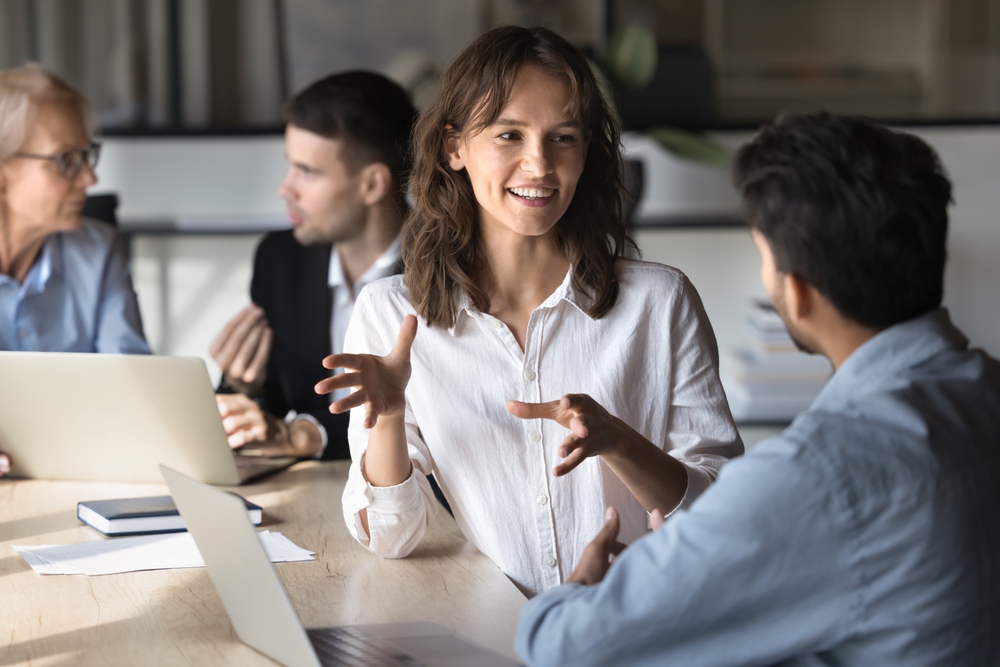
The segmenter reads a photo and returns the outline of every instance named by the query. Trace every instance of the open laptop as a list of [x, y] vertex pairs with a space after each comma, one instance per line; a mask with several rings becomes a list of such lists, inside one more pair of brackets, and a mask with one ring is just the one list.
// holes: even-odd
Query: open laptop
[[161, 482], [158, 464], [167, 464], [203, 482], [220, 485], [236, 485], [291, 465], [295, 458], [270, 459], [232, 454], [220, 416], [207, 369], [202, 359], [138, 355], [32, 352], [0, 352], [0, 449], [12, 458], [11, 476], [50, 479], [137, 482]]
[[240, 639], [263, 654], [288, 667], [352, 666], [409, 667], [517, 667], [512, 660], [467, 642], [440, 625], [424, 622], [304, 629], [279, 577], [248, 519], [244, 505], [238, 497], [197, 482], [165, 466], [160, 466], [176, 505], [196, 543], [215, 587]]

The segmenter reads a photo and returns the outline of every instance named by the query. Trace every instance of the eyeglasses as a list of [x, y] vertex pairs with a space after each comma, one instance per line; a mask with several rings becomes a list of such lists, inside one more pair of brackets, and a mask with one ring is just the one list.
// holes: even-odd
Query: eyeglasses
[[64, 178], [71, 180], [75, 179], [80, 173], [85, 164], [91, 169], [95, 168], [99, 160], [101, 144], [93, 141], [86, 148], [55, 155], [48, 155], [18, 152], [13, 154], [14, 157], [48, 160], [53, 162], [56, 166], [58, 173]]

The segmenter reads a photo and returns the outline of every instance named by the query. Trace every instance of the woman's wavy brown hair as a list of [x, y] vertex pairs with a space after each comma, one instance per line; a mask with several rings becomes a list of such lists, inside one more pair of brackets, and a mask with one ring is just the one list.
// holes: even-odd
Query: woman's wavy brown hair
[[416, 204], [402, 227], [402, 254], [405, 266], [404, 279], [416, 311], [431, 325], [453, 326], [457, 317], [455, 291], [464, 289], [477, 309], [487, 313], [491, 300], [479, 283], [488, 284], [490, 279], [480, 228], [478, 206], [467, 173], [450, 169], [445, 148], [446, 140], [453, 132], [475, 134], [494, 122], [506, 104], [520, 67], [531, 64], [566, 82], [571, 92], [570, 114], [581, 120], [588, 143], [585, 164], [572, 202], [556, 226], [557, 243], [573, 265], [573, 286], [593, 298], [588, 313], [599, 319], [615, 305], [619, 289], [615, 264], [634, 243], [627, 237], [622, 208], [624, 190], [619, 127], [584, 56], [567, 41], [548, 29], [505, 26], [487, 31], [463, 51], [445, 73], [434, 103], [418, 118], [414, 140], [414, 166], [408, 186]]

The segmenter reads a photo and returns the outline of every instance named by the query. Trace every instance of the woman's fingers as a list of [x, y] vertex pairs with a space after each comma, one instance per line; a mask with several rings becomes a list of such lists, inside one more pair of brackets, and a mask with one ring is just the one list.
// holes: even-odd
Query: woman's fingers
[[559, 421], [561, 408], [559, 400], [542, 403], [530, 403], [514, 400], [508, 400], [506, 407], [509, 413], [514, 416], [523, 419], [548, 419]]
[[560, 457], [565, 458], [573, 451], [582, 444], [580, 438], [574, 434], [569, 434], [565, 439], [557, 451], [557, 453]]
[[575, 414], [569, 421], [568, 427], [573, 434], [580, 438], [586, 438], [589, 434], [589, 428], [588, 430], [586, 415]]
[[322, 384], [325, 390], [323, 393], [329, 393], [334, 390], [339, 389], [364, 386], [363, 376], [359, 373], [354, 372], [350, 373], [344, 373], [326, 378], [316, 385], [318, 389]]
[[339, 389], [351, 387], [360, 387], [364, 385], [364, 379], [362, 374], [354, 372], [355, 373], [344, 373], [326, 378], [322, 380], [315, 385], [314, 389], [317, 394], [327, 394]]
[[365, 355], [341, 353], [328, 356], [324, 358], [322, 363], [323, 367], [331, 370], [341, 368], [352, 370], [361, 370]]
[[332, 414], [339, 414], [345, 412], [368, 402], [368, 391], [364, 388], [359, 389], [348, 396], [332, 403], [329, 409]]
[[404, 365], [410, 363], [410, 353], [417, 331], [417, 320], [415, 316], [411, 315], [407, 315], [401, 324], [396, 343], [393, 349], [387, 357], [387, 361], [391, 360], [394, 365]]
[[577, 447], [566, 456], [562, 462], [553, 469], [553, 476], [561, 476], [570, 472], [589, 456], [586, 449], [582, 447]]
[[409, 379], [410, 351], [417, 332], [417, 318], [409, 314], [401, 324], [396, 343], [391, 352], [384, 357], [362, 354], [337, 354], [326, 357], [323, 361], [323, 366], [328, 369], [342, 368], [351, 371], [322, 380], [315, 385], [315, 391], [320, 394], [326, 394], [338, 389], [357, 387], [356, 391], [349, 396], [334, 402], [329, 409], [334, 414], [342, 413], [362, 405], [366, 405], [365, 428], [372, 428], [380, 413], [397, 411], [402, 403], [400, 397]]
[[378, 412], [370, 401], [365, 403], [365, 413], [364, 428], [369, 429], [374, 428], [377, 422]]

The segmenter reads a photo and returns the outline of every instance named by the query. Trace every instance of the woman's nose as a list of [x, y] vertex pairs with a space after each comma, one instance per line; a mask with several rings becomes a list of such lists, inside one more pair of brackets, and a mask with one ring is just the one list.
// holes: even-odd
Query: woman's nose
[[553, 163], [548, 154], [544, 142], [528, 142], [522, 161], [522, 168], [527, 172], [535, 176], [544, 176], [554, 171]]

